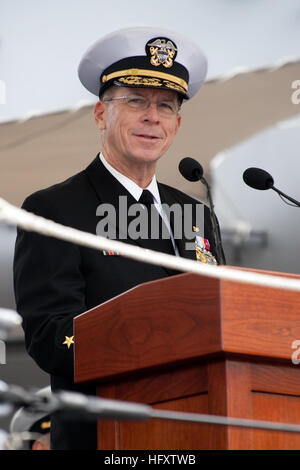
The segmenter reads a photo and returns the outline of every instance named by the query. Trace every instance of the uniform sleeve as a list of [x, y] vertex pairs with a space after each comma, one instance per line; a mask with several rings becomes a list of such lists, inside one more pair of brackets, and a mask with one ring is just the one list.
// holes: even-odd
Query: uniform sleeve
[[[69, 243], [50, 237], [46, 237], [33, 232], [18, 230], [15, 249], [14, 264], [14, 285], [17, 311], [23, 318], [23, 326], [27, 351], [44, 371], [54, 375], [73, 378], [74, 372], [73, 359], [74, 347], [71, 340], [73, 333], [73, 318], [86, 310], [85, 299], [85, 284], [81, 269], [80, 251], [77, 245]], [[25, 201], [22, 207], [28, 211], [63, 224], [62, 216], [36, 193]]]

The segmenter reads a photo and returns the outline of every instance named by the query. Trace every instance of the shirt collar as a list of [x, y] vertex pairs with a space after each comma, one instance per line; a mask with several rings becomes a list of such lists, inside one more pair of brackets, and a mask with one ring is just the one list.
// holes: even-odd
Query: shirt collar
[[[121, 183], [134, 198], [137, 202], [138, 201], [144, 189], [142, 188], [129, 178], [124, 175], [111, 166], [106, 160], [101, 152], [99, 155], [101, 161], [107, 170]], [[154, 198], [154, 202], [161, 203], [160, 196], [157, 183], [156, 176], [154, 175], [150, 183], [146, 189], [150, 191]]]

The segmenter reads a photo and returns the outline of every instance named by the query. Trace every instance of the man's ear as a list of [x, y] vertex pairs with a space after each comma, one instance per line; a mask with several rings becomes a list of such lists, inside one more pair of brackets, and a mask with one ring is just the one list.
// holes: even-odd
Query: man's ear
[[96, 124], [99, 130], [104, 130], [106, 127], [106, 106], [104, 102], [102, 101], [98, 101], [95, 106], [94, 109], [94, 116]]
[[176, 130], [175, 133], [176, 135], [180, 127], [181, 123], [181, 116], [179, 113], [177, 116]]

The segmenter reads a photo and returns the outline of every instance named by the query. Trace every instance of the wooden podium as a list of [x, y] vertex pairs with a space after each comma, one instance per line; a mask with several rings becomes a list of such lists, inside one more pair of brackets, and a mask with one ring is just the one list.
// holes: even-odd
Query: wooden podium
[[[96, 382], [98, 396], [108, 398], [143, 403], [162, 409], [285, 422], [300, 424], [300, 365], [293, 365], [292, 354], [298, 354], [292, 347], [293, 342], [300, 339], [300, 293], [235, 283], [191, 274], [183, 274], [140, 285], [74, 319], [75, 349], [75, 382]], [[151, 449], [155, 450], [236, 449], [300, 449], [300, 434], [155, 419], [141, 422], [102, 420], [98, 422], [98, 449], [115, 450]], [[272, 273], [300, 279], [300, 276]]]

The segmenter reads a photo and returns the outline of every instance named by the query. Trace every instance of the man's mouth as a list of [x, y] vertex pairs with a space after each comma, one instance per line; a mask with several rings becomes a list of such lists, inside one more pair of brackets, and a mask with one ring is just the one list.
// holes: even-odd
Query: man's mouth
[[157, 141], [161, 139], [162, 137], [159, 135], [147, 133], [133, 133], [134, 136], [140, 139], [142, 139], [148, 141]]

